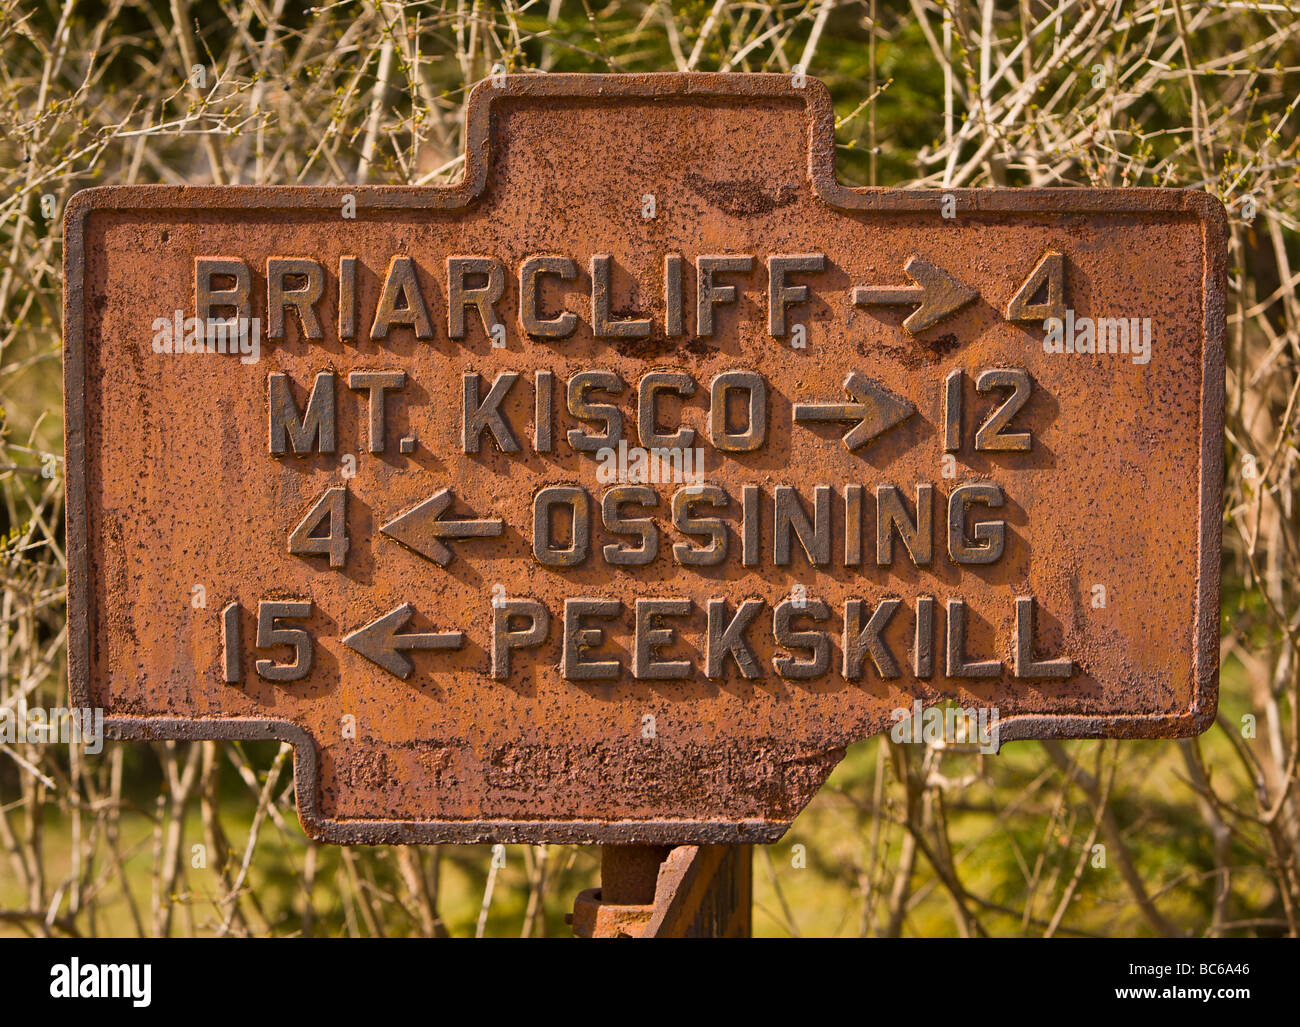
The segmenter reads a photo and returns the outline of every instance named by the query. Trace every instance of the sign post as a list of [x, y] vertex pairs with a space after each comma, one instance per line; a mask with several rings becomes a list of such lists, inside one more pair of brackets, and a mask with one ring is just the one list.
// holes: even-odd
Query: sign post
[[81, 192], [67, 210], [65, 331], [71, 696], [105, 709], [108, 732], [122, 738], [279, 738], [295, 745], [298, 813], [309, 836], [330, 843], [571, 842], [698, 849], [778, 840], [853, 742], [887, 731], [918, 741], [939, 730], [989, 748], [1019, 738], [1182, 736], [1202, 731], [1215, 716], [1223, 422], [1224, 218], [1217, 200], [1180, 190], [900, 190], [847, 188], [836, 179], [830, 95], [815, 79], [695, 75], [509, 77], [477, 86], [467, 103], [465, 173], [458, 185], [423, 188], [114, 187]]

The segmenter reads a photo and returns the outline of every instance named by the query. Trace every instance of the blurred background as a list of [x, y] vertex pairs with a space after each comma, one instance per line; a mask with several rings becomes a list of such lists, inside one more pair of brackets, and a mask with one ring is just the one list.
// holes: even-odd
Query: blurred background
[[[0, 703], [66, 706], [61, 317], [62, 208], [76, 190], [101, 183], [428, 184], [455, 180], [462, 164], [462, 106], [469, 88], [491, 73], [707, 71], [807, 73], [825, 81], [835, 101], [839, 177], [853, 186], [1167, 186], [1209, 190], [1230, 212], [1221, 702], [1217, 725], [1191, 741], [1011, 743], [998, 755], [875, 739], [856, 745], [780, 844], [754, 848], [755, 934], [783, 936], [1080, 935], [1300, 935], [1300, 817], [1297, 778], [1300, 527], [1296, 405], [1300, 386], [1300, 171], [1300, 14], [1294, 2], [1044, 0], [865, 2], [337, 2], [308, 10], [285, 1], [0, 0]], [[98, 757], [63, 746], [0, 742], [0, 935], [563, 936], [575, 893], [598, 882], [599, 850], [574, 846], [329, 847], [307, 842], [294, 812], [291, 751], [277, 743], [108, 743]]]

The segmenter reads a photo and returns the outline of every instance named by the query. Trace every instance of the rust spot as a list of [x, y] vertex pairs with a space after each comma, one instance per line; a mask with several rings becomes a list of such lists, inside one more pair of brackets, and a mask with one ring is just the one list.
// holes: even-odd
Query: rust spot
[[960, 344], [955, 333], [946, 333], [931, 339], [922, 339], [921, 341], [924, 346], [937, 356], [945, 356], [955, 351]]
[[619, 355], [636, 360], [651, 360], [685, 347], [684, 341], [670, 340], [661, 335], [654, 335], [642, 338], [631, 338], [616, 340], [615, 348]]
[[697, 194], [732, 217], [743, 218], [766, 214], [794, 203], [799, 191], [794, 185], [784, 184], [773, 186], [760, 180], [710, 180], [692, 172], [686, 179], [687, 185]]

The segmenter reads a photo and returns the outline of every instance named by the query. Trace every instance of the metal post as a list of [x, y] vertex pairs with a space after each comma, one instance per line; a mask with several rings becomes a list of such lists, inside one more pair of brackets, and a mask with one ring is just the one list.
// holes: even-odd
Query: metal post
[[749, 937], [752, 929], [752, 846], [711, 845], [707, 846], [606, 846], [602, 848], [601, 888], [581, 892], [575, 901], [573, 914], [566, 918], [580, 937]]

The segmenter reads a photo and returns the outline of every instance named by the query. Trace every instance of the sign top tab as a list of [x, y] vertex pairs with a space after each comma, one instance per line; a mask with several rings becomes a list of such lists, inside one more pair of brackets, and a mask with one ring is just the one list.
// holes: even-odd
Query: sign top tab
[[821, 82], [781, 75], [511, 76], [478, 85], [467, 102], [465, 177], [450, 187], [107, 187], [79, 193], [66, 212], [65, 355], [71, 701], [104, 708], [108, 732], [124, 738], [279, 738], [295, 744], [299, 816], [313, 838], [335, 842], [756, 843], [778, 839], [852, 743], [876, 734], [990, 750], [1013, 738], [1174, 737], [1202, 731], [1215, 716], [1223, 424], [1224, 212], [1206, 193], [1149, 189], [858, 190], [836, 181], [831, 99]]

